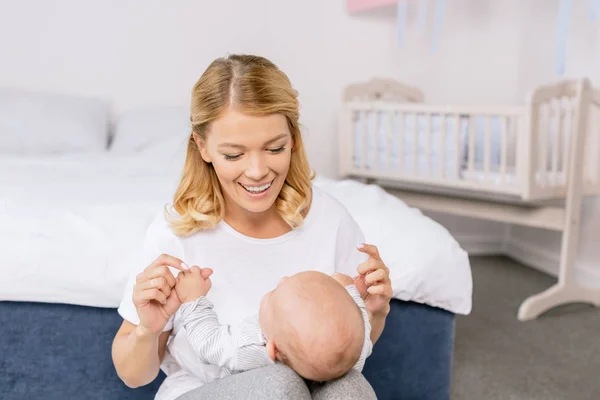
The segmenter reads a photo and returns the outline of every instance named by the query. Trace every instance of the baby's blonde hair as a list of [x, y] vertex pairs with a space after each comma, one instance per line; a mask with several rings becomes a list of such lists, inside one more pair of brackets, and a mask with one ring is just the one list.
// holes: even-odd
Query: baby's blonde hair
[[315, 177], [309, 166], [300, 131], [298, 94], [293, 88], [287, 76], [270, 61], [262, 57], [250, 55], [230, 55], [225, 58], [219, 58], [212, 62], [194, 86], [191, 101], [191, 125], [192, 131], [188, 140], [187, 153], [181, 180], [173, 199], [173, 207], [176, 215], [167, 208], [164, 215], [177, 235], [188, 235], [201, 230], [211, 229], [221, 221], [224, 215], [224, 198], [222, 189], [213, 166], [203, 160], [193, 136], [194, 131], [201, 139], [206, 140], [211, 124], [226, 110], [230, 108], [249, 115], [266, 115], [278, 113], [286, 117], [293, 144], [289, 171], [275, 204], [277, 210], [286, 223], [293, 229], [301, 225], [303, 221], [303, 212], [309, 204], [311, 189], [311, 180]]

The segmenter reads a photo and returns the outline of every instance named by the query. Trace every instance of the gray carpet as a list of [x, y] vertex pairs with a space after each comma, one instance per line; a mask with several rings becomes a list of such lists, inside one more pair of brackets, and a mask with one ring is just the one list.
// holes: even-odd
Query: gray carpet
[[518, 309], [522, 301], [530, 295], [544, 290], [554, 283], [555, 279], [503, 257], [471, 257], [474, 283], [473, 294], [473, 312], [468, 316], [462, 316], [457, 318], [452, 400], [600, 400], [600, 310], [589, 305], [577, 304], [560, 307], [550, 311], [534, 321], [520, 322], [516, 319]]

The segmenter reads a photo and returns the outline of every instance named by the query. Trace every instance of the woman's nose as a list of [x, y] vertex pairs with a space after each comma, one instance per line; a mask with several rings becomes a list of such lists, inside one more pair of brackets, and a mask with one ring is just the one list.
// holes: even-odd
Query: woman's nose
[[264, 159], [263, 155], [255, 155], [250, 158], [249, 163], [246, 169], [245, 174], [248, 178], [258, 181], [265, 177], [268, 173], [268, 168]]

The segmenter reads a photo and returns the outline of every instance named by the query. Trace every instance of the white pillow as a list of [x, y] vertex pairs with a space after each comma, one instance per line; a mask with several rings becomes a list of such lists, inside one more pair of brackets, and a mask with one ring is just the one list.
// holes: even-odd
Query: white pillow
[[410, 207], [400, 199], [390, 194], [378, 185], [369, 185], [351, 180], [338, 181], [320, 177], [313, 182], [325, 190], [343, 204], [363, 231], [367, 242], [376, 245], [382, 258], [389, 269], [394, 298], [426, 304], [459, 314], [468, 315], [472, 308], [472, 276], [468, 254], [464, 251], [446, 228], [425, 215], [418, 209]]
[[7, 87], [0, 87], [0, 154], [27, 154], [31, 155], [100, 152], [107, 150], [109, 130], [109, 102], [100, 99]]
[[144, 152], [165, 146], [163, 150], [171, 152], [185, 142], [191, 133], [189, 110], [177, 107], [145, 107], [128, 111], [122, 114], [118, 119], [115, 127], [115, 131], [110, 150], [113, 154], [127, 154]]

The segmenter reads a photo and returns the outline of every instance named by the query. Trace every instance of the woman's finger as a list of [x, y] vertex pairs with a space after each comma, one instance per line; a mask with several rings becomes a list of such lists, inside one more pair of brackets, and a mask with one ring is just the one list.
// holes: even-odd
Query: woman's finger
[[168, 267], [159, 265], [154, 268], [149, 270], [145, 273], [145, 277], [144, 281], [154, 279], [160, 277], [165, 278], [169, 287], [174, 287], [176, 282], [174, 275]]
[[379, 269], [367, 274], [365, 280], [367, 284], [367, 285], [371, 285], [376, 282], [386, 280], [387, 276], [387, 272], [383, 269]]
[[134, 303], [146, 302], [154, 300], [158, 301], [162, 304], [166, 304], [167, 297], [161, 290], [154, 288], [143, 290], [143, 291], [134, 292]]
[[184, 271], [188, 269], [187, 265], [177, 258], [166, 254], [162, 254], [149, 265], [142, 273], [138, 274], [137, 279], [137, 283], [144, 281], [148, 279], [148, 274], [152, 274], [155, 269], [163, 269], [168, 267], [172, 267], [181, 271]]
[[183, 261], [178, 258], [171, 256], [167, 254], [162, 254], [157, 258], [153, 264], [173, 267], [181, 271], [183, 271], [189, 269], [187, 266]]
[[371, 257], [377, 260], [381, 261], [380, 255], [378, 250], [376, 246], [364, 243], [357, 246], [358, 250], [369, 255]]
[[160, 290], [164, 293], [166, 297], [170, 297], [169, 296], [172, 290], [167, 281], [164, 277], [160, 276], [149, 280], [135, 285], [133, 290], [142, 291], [149, 289], [156, 288]]
[[357, 270], [359, 274], [366, 274], [368, 273], [382, 268], [385, 267], [383, 263], [382, 262], [378, 260], [373, 258], [369, 258], [368, 260], [362, 263], [358, 266]]
[[392, 294], [391, 287], [387, 284], [382, 284], [378, 285], [370, 286], [367, 290], [369, 294], [374, 295], [379, 295], [391, 298]]

